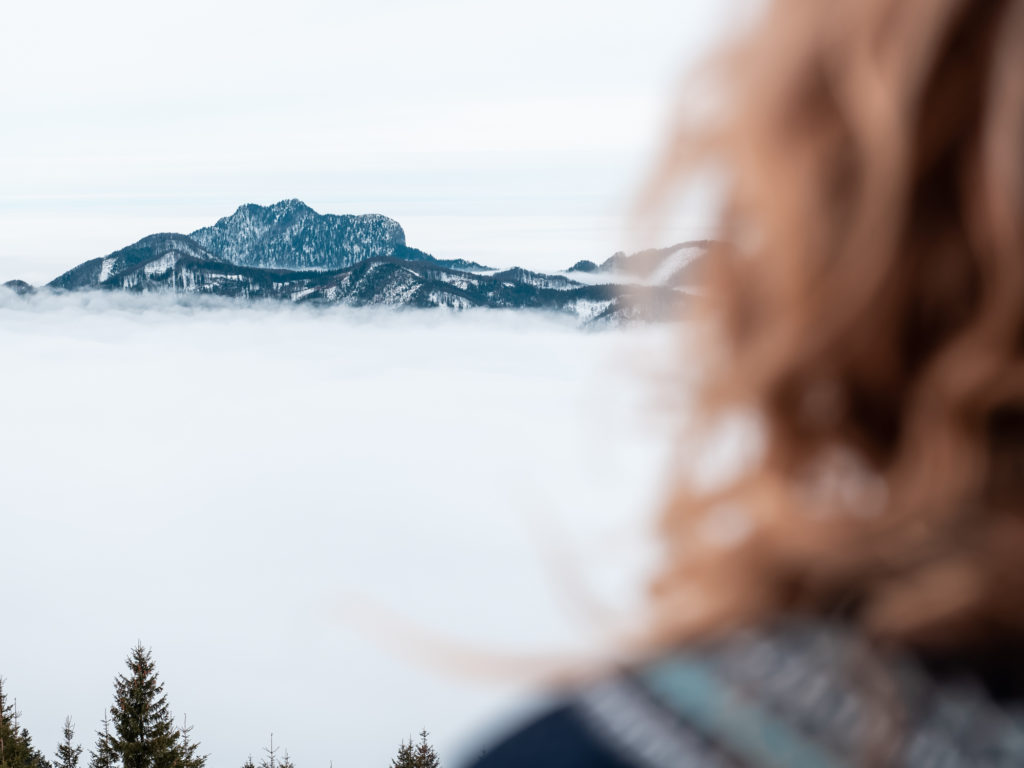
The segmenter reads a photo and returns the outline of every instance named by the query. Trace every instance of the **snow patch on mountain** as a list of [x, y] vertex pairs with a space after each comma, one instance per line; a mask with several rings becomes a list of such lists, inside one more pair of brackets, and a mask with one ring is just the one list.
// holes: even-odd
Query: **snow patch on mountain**
[[613, 303], [612, 299], [602, 300], [579, 299], [572, 303], [572, 309], [581, 321], [587, 322], [592, 320], [608, 310]]
[[177, 261], [176, 254], [172, 251], [159, 258], [149, 262], [143, 268], [144, 273], [147, 277], [151, 277], [164, 275], [169, 271], [173, 269]]
[[107, 257], [102, 260], [101, 268], [97, 280], [100, 283], [104, 283], [109, 279], [113, 272], [115, 264], [115, 259], [112, 257]]
[[662, 285], [667, 283], [682, 270], [706, 253], [706, 247], [690, 245], [680, 248], [670, 253], [648, 276], [643, 282], [648, 285]]

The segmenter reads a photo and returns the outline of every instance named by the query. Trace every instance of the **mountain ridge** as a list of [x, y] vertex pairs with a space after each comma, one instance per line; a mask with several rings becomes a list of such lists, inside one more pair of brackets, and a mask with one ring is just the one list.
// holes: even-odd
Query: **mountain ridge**
[[[561, 273], [545, 273], [514, 267], [498, 271], [464, 259], [440, 259], [406, 244], [404, 232], [398, 222], [380, 214], [349, 215], [321, 214], [295, 198], [266, 206], [246, 203], [213, 225], [188, 234], [156, 233], [110, 254], [85, 261], [52, 280], [46, 287], [51, 291], [114, 290], [145, 293], [157, 291], [319, 305], [343, 304], [361, 306], [535, 309], [571, 314], [585, 324], [675, 318], [689, 297], [672, 280], [680, 268], [685, 269], [706, 252], [706, 242], [690, 242], [628, 255], [619, 253], [592, 269], [579, 269], [581, 262]], [[10, 289], [27, 296], [32, 287], [13, 280]], [[637, 279], [627, 277], [632, 269]]]

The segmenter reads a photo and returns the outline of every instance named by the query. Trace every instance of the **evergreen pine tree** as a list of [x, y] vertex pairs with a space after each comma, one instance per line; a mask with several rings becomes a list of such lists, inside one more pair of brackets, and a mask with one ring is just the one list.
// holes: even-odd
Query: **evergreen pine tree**
[[105, 709], [102, 721], [103, 731], [97, 731], [97, 743], [95, 749], [90, 751], [90, 757], [89, 768], [116, 768], [118, 761], [118, 756], [114, 750], [112, 736], [110, 732], [110, 722], [108, 713]]
[[10, 703], [6, 695], [4, 678], [0, 678], [0, 768], [7, 768], [10, 764], [13, 740], [16, 736], [14, 729], [14, 705]]
[[197, 754], [198, 744], [193, 744], [188, 736], [183, 739], [181, 731], [175, 727], [163, 685], [159, 680], [150, 651], [139, 643], [132, 650], [126, 661], [130, 673], [118, 675], [115, 681], [114, 703], [110, 711], [110, 719], [114, 731], [103, 739], [123, 768], [203, 768], [207, 757]]
[[73, 744], [75, 731], [73, 721], [69, 715], [65, 720], [63, 730], [63, 740], [59, 743], [54, 764], [54, 768], [78, 768], [79, 759], [82, 752], [82, 746]]
[[396, 756], [392, 761], [390, 768], [415, 768], [415, 754], [414, 747], [411, 741], [407, 742], [403, 740], [401, 743]]
[[279, 749], [274, 746], [273, 739], [273, 732], [270, 735], [270, 743], [269, 747], [263, 747], [265, 755], [258, 767], [259, 768], [281, 768], [281, 763], [277, 756]]
[[204, 755], [198, 754], [199, 743], [192, 741], [191, 734], [193, 726], [187, 724], [187, 714], [179, 731], [180, 739], [179, 760], [177, 764], [177, 768], [204, 768], [209, 755]]
[[278, 763], [278, 768], [295, 768], [286, 749], [282, 758], [279, 764]]
[[0, 677], [0, 768], [50, 768], [49, 763], [40, 751], [34, 747], [28, 730], [20, 726], [19, 719], [20, 713], [17, 709], [16, 702], [9, 699], [4, 688], [4, 679]]
[[414, 750], [413, 760], [415, 768], [440, 768], [440, 761], [435, 749], [427, 742], [428, 733], [425, 729], [420, 732], [420, 740]]
[[256, 767], [253, 761], [252, 755], [250, 754], [245, 762], [241, 768], [256, 768]]

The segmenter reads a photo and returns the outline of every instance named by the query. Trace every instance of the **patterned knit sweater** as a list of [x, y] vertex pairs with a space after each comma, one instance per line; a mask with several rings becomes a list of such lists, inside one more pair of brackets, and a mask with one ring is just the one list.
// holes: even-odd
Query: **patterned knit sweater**
[[593, 683], [484, 753], [473, 768], [632, 768], [853, 768], [857, 766], [901, 766], [907, 768], [1024, 768], [1024, 708], [1018, 707], [1024, 649], [985, 667], [934, 664], [911, 656], [877, 650], [842, 625], [790, 620], [769, 629], [733, 635], [726, 640], [691, 647]]

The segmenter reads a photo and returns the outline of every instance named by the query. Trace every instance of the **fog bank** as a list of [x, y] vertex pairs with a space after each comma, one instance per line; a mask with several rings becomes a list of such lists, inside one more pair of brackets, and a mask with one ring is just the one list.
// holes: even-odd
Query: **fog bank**
[[[446, 766], [494, 716], [522, 701], [521, 685], [465, 680], [413, 660], [418, 640], [349, 610], [346, 595], [359, 594], [371, 607], [453, 640], [494, 652], [563, 651], [592, 644], [593, 629], [579, 622], [565, 588], [575, 579], [619, 608], [632, 606], [650, 553], [642, 529], [657, 498], [666, 453], [664, 431], [648, 410], [645, 368], [665, 358], [670, 328], [585, 333], [571, 322], [524, 314], [313, 310], [211, 303], [203, 307], [129, 296], [40, 296], [26, 302], [0, 289], [0, 354], [4, 361], [0, 471], [4, 514], [0, 576], [14, 629], [0, 634], [0, 669], [39, 747], [52, 753], [64, 715], [72, 714], [87, 749], [130, 646], [139, 640], [152, 648], [176, 717], [186, 713], [214, 766], [237, 766], [274, 736], [300, 766], [387, 765], [401, 739], [425, 727], [433, 733]], [[552, 552], [562, 553], [561, 570], [546, 566]]]

